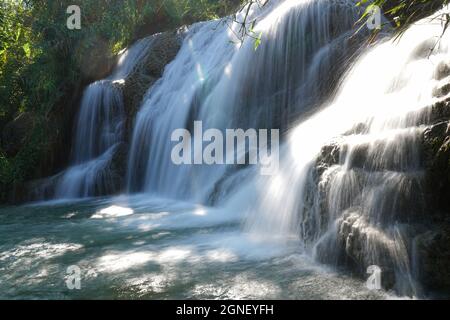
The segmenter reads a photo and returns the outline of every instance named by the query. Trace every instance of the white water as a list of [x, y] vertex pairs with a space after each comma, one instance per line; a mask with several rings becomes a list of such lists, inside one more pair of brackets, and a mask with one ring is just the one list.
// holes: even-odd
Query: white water
[[[249, 214], [246, 225], [248, 231], [262, 238], [300, 236], [305, 247], [313, 253], [318, 260], [338, 265], [339, 255], [345, 252], [353, 252], [355, 246], [361, 247], [357, 258], [363, 266], [377, 264], [395, 269], [397, 292], [417, 296], [419, 288], [413, 279], [413, 262], [408, 245], [406, 216], [421, 212], [423, 195], [420, 185], [421, 172], [419, 143], [424, 127], [420, 126], [434, 100], [432, 90], [440, 85], [435, 76], [438, 64], [450, 62], [449, 38], [446, 34], [432, 51], [442, 32], [442, 26], [439, 21], [428, 18], [411, 27], [398, 42], [387, 41], [369, 50], [357, 61], [345, 78], [334, 101], [324, 109], [299, 125], [290, 133], [283, 160], [283, 166], [278, 174], [269, 178], [257, 177], [231, 200], [231, 207], [247, 206]], [[322, 176], [316, 177], [316, 160], [323, 146], [334, 140], [341, 146], [338, 163], [327, 169]], [[364, 129], [354, 134], [343, 134], [361, 123]]]
[[[250, 13], [252, 17], [259, 17], [256, 32], [263, 31], [262, 45], [255, 51], [252, 41], [246, 41], [240, 49], [229, 41], [234, 38], [230, 30], [216, 21], [197, 24], [186, 31], [182, 47], [176, 58], [166, 69], [163, 76], [148, 92], [136, 120], [129, 160], [128, 185], [129, 193], [142, 192], [195, 203], [213, 202], [217, 207], [212, 213], [200, 207], [192, 211], [194, 215], [227, 221], [243, 221], [243, 233], [251, 237], [236, 237], [247, 247], [253, 240], [285, 244], [295, 242], [320, 261], [338, 265], [343, 252], [352, 252], [355, 242], [361, 246], [359, 261], [363, 266], [372, 264], [389, 265], [396, 275], [398, 292], [416, 296], [419, 289], [414, 279], [413, 264], [402, 218], [411, 208], [404, 203], [420, 204], [420, 189], [415, 181], [421, 176], [420, 156], [416, 143], [423, 131], [420, 122], [433, 100], [432, 90], [439, 84], [434, 78], [437, 65], [449, 59], [447, 34], [429, 56], [442, 30], [438, 22], [425, 21], [412, 27], [398, 42], [386, 41], [373, 47], [357, 58], [358, 38], [349, 40], [357, 14], [353, 1], [303, 0], [271, 1], [272, 7]], [[202, 120], [205, 128], [280, 128], [286, 134], [280, 171], [270, 178], [258, 176], [254, 167], [238, 171], [234, 167], [202, 166], [176, 166], [172, 164], [170, 136], [174, 129], [191, 128], [194, 120]], [[66, 173], [58, 192], [60, 197], [75, 197], [93, 195], [92, 183], [105, 166], [121, 136], [120, 121], [111, 120], [98, 134], [86, 129], [78, 141], [93, 141], [102, 143], [76, 143], [75, 166]], [[318, 175], [316, 163], [322, 147], [333, 141], [340, 147], [338, 162]], [[186, 229], [198, 227], [198, 219], [179, 219], [173, 223], [181, 223]], [[103, 90], [99, 82], [88, 96], [94, 103]], [[85, 103], [81, 113], [91, 116], [92, 103]], [[363, 130], [353, 134], [343, 134], [361, 123]], [[108, 105], [114, 105], [114, 91], [109, 86]], [[89, 128], [88, 121], [82, 121], [78, 128]], [[357, 237], [346, 229], [360, 231]]]
[[202, 120], [204, 130], [211, 128], [222, 130], [229, 128], [274, 128], [286, 130], [293, 120], [327, 98], [333, 89], [339, 71], [355, 50], [351, 47], [349, 39], [353, 24], [357, 16], [353, 1], [323, 1], [298, 0], [294, 1], [271, 1], [270, 5], [261, 10], [255, 5], [249, 19], [257, 18], [259, 22], [255, 29], [255, 33], [263, 32], [262, 45], [255, 52], [253, 40], [247, 39], [240, 48], [231, 42], [234, 38], [233, 31], [226, 25], [215, 21], [197, 24], [187, 31], [182, 47], [176, 59], [167, 68], [161, 80], [151, 88], [137, 117], [130, 155], [128, 185], [131, 192], [151, 192], [173, 198], [205, 202], [221, 180], [233, 168], [222, 166], [175, 166], [170, 159], [173, 144], [169, 143], [173, 131], [180, 128], [192, 129], [194, 120]]
[[153, 40], [151, 37], [139, 41], [132, 47], [121, 55], [116, 68], [112, 75], [106, 79], [91, 84], [84, 92], [77, 123], [75, 140], [72, 155], [72, 162], [73, 166], [63, 173], [56, 189], [56, 198], [75, 198], [103, 194], [113, 182], [107, 167], [118, 147], [124, 141], [125, 119], [125, 113], [122, 93], [120, 87], [123, 81], [133, 70], [138, 63], [145, 57]]

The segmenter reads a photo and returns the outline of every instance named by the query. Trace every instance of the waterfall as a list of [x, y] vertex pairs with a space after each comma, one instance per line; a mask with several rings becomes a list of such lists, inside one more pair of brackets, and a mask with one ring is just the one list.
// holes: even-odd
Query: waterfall
[[[174, 165], [171, 160], [171, 133], [178, 128], [192, 129], [194, 121], [201, 120], [205, 131], [210, 128], [222, 130], [230, 128], [280, 129], [285, 132], [294, 121], [323, 102], [331, 95], [340, 75], [345, 69], [348, 60], [356, 51], [357, 37], [351, 38], [354, 23], [359, 16], [354, 1], [303, 0], [273, 1], [263, 9], [253, 5], [248, 21], [257, 20], [255, 34], [262, 33], [262, 44], [255, 50], [253, 41], [248, 39], [241, 45], [233, 42], [239, 27], [236, 23], [231, 26], [215, 21], [196, 24], [186, 31], [181, 49], [176, 59], [167, 67], [163, 76], [148, 92], [137, 118], [133, 135], [128, 174], [128, 187], [130, 192], [144, 192], [155, 193], [172, 198], [204, 202], [211, 198], [211, 194], [226, 177], [231, 176], [234, 168], [230, 166]], [[237, 19], [242, 19], [245, 12], [241, 12]]]
[[76, 128], [76, 132], [72, 156], [72, 166], [59, 178], [55, 198], [70, 198], [85, 197], [108, 193], [110, 186], [114, 184], [112, 175], [108, 167], [114, 156], [121, 148], [121, 144], [124, 140], [125, 113], [122, 92], [120, 86], [124, 80], [147, 53], [152, 41], [151, 37], [139, 41], [129, 49], [122, 53], [113, 74], [106, 79], [98, 81], [88, 86], [83, 95]]
[[255, 177], [230, 200], [229, 207], [246, 207], [248, 215], [245, 226], [247, 231], [262, 238], [300, 236], [303, 245], [318, 261], [336, 265], [349, 265], [357, 268], [363, 274], [370, 265], [379, 265], [388, 277], [395, 277], [395, 289], [402, 294], [417, 295], [421, 292], [413, 273], [413, 256], [414, 218], [425, 214], [422, 183], [424, 172], [421, 155], [420, 142], [432, 104], [436, 102], [434, 93], [439, 84], [436, 74], [437, 66], [450, 60], [448, 33], [439, 41], [442, 31], [442, 24], [434, 17], [430, 17], [410, 27], [398, 41], [386, 40], [367, 51], [359, 57], [343, 80], [333, 101], [320, 111], [291, 130], [284, 150], [283, 163], [278, 174], [268, 178]]
[[[391, 277], [398, 292], [410, 295], [420, 294], [414, 269], [416, 254], [412, 254], [414, 243], [414, 218], [425, 213], [422, 185], [424, 172], [420, 144], [430, 108], [436, 101], [434, 93], [440, 81], [435, 77], [438, 64], [450, 61], [447, 34], [439, 41], [442, 31], [440, 22], [429, 17], [412, 26], [395, 42], [388, 36], [367, 48], [363, 45], [367, 34], [354, 35], [354, 25], [361, 13], [353, 0], [274, 0], [264, 7], [253, 6], [249, 13], [249, 20], [258, 19], [253, 32], [262, 35], [261, 44], [257, 49], [251, 39], [235, 43], [239, 25], [213, 21], [198, 23], [182, 31], [183, 42], [176, 58], [166, 67], [163, 76], [147, 91], [134, 123], [126, 175], [128, 193], [156, 194], [160, 197], [212, 205], [244, 214], [243, 230], [256, 239], [284, 241], [298, 237], [305, 250], [320, 262], [351, 267], [362, 275], [370, 265], [379, 265], [387, 277]], [[64, 172], [57, 188], [57, 198], [71, 198], [101, 194], [113, 178], [108, 167], [124, 141], [125, 114], [120, 83], [149, 50], [152, 38], [141, 41], [125, 53], [113, 76], [87, 87], [79, 114], [71, 168]], [[203, 130], [213, 128], [223, 132], [228, 128], [282, 129], [281, 168], [270, 177], [260, 175], [255, 168], [229, 165], [175, 165], [171, 159], [171, 134], [181, 128], [193, 131], [194, 121], [202, 121]], [[242, 19], [245, 13], [240, 12], [236, 19]]]

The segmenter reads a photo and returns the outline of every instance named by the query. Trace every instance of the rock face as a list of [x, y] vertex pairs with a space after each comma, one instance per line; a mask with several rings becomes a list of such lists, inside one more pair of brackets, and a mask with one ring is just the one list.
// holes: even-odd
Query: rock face
[[419, 258], [417, 267], [420, 282], [425, 284], [429, 290], [440, 291], [447, 291], [450, 286], [450, 224], [448, 222], [441, 222], [441, 225], [437, 226], [426, 232], [416, 237], [415, 242], [415, 249]]
[[[426, 182], [427, 190], [429, 190], [429, 201], [436, 213], [449, 212], [450, 214], [450, 138], [449, 121], [442, 121], [428, 128], [424, 133], [425, 165], [427, 169]], [[450, 102], [442, 106], [442, 107], [450, 109]]]
[[181, 46], [182, 40], [178, 32], [168, 32], [155, 35], [152, 43], [150, 52], [142, 62], [134, 70], [125, 81], [123, 88], [124, 103], [127, 114], [127, 136], [130, 137], [132, 128], [133, 121], [145, 94], [155, 83], [158, 79], [162, 77], [165, 68], [176, 56]]
[[112, 180], [95, 194], [98, 195], [106, 195], [115, 194], [124, 191], [127, 162], [130, 142], [132, 137], [132, 131], [134, 120], [146, 93], [163, 75], [165, 68], [177, 55], [182, 43], [182, 39], [179, 33], [175, 31], [162, 33], [152, 36], [152, 42], [149, 52], [145, 57], [124, 80], [121, 86], [126, 117], [125, 124], [126, 126], [124, 142], [115, 154], [111, 163], [104, 169], [109, 171]]

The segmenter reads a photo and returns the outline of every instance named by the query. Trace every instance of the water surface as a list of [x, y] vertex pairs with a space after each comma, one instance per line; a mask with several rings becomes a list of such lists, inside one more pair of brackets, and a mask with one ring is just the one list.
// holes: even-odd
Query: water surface
[[[256, 239], [242, 231], [240, 212], [232, 212], [147, 196], [140, 196], [84, 200], [69, 203], [63, 201], [16, 207], [4, 207], [0, 209], [0, 298], [5, 299], [251, 299], [382, 299], [391, 297], [388, 293], [366, 290], [364, 281], [319, 266], [303, 253], [297, 239], [279, 241], [268, 236], [264, 239]], [[77, 265], [82, 271], [81, 290], [68, 290], [66, 283], [68, 266]]]

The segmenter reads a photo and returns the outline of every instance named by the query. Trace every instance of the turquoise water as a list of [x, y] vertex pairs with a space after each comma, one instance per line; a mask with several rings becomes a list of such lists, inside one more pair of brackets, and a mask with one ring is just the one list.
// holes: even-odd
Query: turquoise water
[[[274, 240], [256, 239], [241, 231], [241, 212], [230, 212], [152, 197], [142, 196], [96, 199], [73, 202], [56, 202], [16, 207], [4, 207], [0, 209], [0, 299], [7, 299], [352, 299], [383, 299], [394, 297], [382, 291], [368, 291], [362, 279], [354, 279], [348, 276], [317, 265], [305, 255], [296, 239], [279, 242]], [[65, 280], [70, 280], [67, 269], [71, 266], [77, 266], [81, 272], [80, 289], [69, 290]]]

